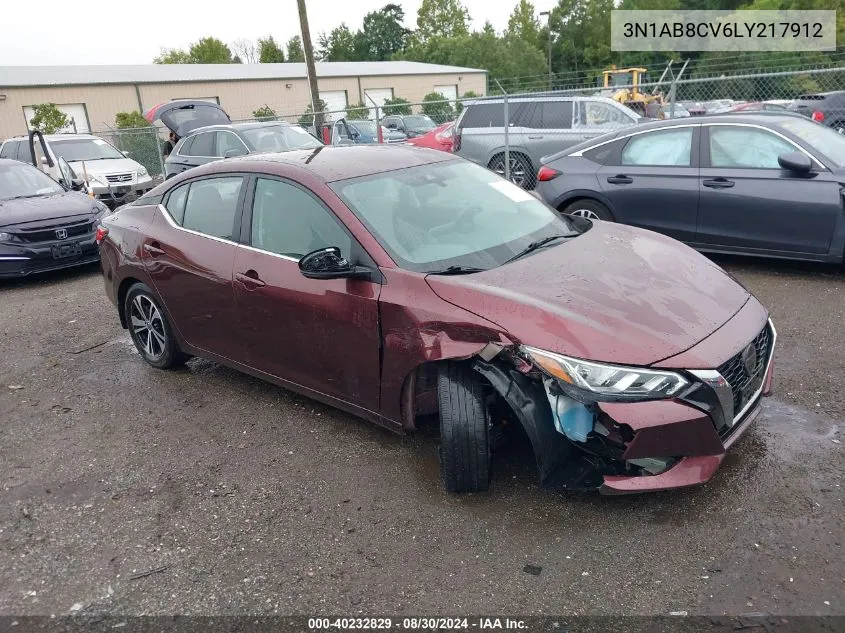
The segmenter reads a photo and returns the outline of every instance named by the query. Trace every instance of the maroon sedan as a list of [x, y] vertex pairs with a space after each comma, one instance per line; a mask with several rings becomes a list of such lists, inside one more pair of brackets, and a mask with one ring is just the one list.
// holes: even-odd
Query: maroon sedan
[[169, 368], [193, 356], [204, 357], [291, 389], [399, 432], [411, 432], [422, 415], [439, 413], [441, 474], [446, 489], [457, 493], [488, 488], [494, 442], [503, 429], [522, 427], [531, 441], [543, 485], [598, 489], [613, 494], [681, 487], [708, 481], [729, 448], [758, 415], [761, 397], [770, 391], [775, 332], [764, 307], [716, 265], [683, 244], [662, 235], [622, 225], [557, 215], [532, 195], [484, 168], [438, 151], [398, 146], [351, 146], [246, 157], [209, 164], [173, 178], [105, 219], [98, 235], [106, 289], [142, 357], [155, 368]]

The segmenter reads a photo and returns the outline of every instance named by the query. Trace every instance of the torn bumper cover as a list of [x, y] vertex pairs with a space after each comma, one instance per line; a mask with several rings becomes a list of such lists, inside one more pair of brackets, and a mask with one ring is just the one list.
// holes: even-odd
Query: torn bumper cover
[[775, 332], [770, 321], [748, 346], [715, 370], [700, 371], [690, 370], [680, 371], [689, 384], [671, 398], [637, 401], [580, 402], [566, 395], [567, 389], [538, 368], [529, 364], [512, 366], [477, 358], [473, 365], [510, 405], [532, 442], [542, 486], [572, 489], [597, 489], [604, 494], [624, 494], [677, 488], [702, 484], [710, 479], [719, 466], [726, 452], [759, 415], [761, 398], [771, 393]]

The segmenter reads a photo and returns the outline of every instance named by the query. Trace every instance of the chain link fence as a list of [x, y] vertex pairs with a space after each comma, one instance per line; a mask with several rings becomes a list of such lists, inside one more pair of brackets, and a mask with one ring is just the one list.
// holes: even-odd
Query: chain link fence
[[[635, 91], [633, 76], [621, 66], [605, 78], [604, 69], [527, 78], [492, 80], [487, 97], [468, 95], [455, 99], [434, 99], [413, 103], [399, 98], [377, 104], [347, 106], [344, 110], [324, 110], [321, 126], [310, 107], [303, 112], [257, 103], [254, 117], [234, 118], [236, 123], [283, 121], [301, 126], [318, 139], [330, 145], [408, 143], [452, 152], [497, 172], [528, 190], [535, 188], [542, 158], [619, 128], [638, 124], [643, 118], [674, 118], [733, 112], [786, 111], [794, 99], [803, 95], [845, 90], [845, 53], [812, 62], [791, 60], [774, 66], [773, 57], [750, 54], [738, 61], [727, 59], [694, 64], [674, 63], [662, 66], [644, 67], [644, 73], [638, 72]], [[167, 130], [155, 126], [133, 129], [107, 129], [97, 133], [145, 167], [154, 177], [164, 175], [162, 149]], [[845, 127], [845, 109], [840, 120], [828, 116], [824, 124]], [[457, 120], [465, 109], [459, 128], [444, 125]], [[770, 68], [766, 73], [753, 69], [764, 62]]]

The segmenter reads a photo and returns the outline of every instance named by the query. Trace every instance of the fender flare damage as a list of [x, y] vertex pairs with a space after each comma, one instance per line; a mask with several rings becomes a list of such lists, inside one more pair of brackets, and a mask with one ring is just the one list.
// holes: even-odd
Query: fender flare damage
[[472, 368], [486, 379], [511, 408], [528, 436], [535, 455], [541, 486], [555, 488], [595, 489], [601, 485], [603, 478], [599, 471], [579, 450], [575, 449], [567, 438], [556, 430], [551, 409], [542, 383], [529, 377], [515, 368], [476, 357], [472, 362]]

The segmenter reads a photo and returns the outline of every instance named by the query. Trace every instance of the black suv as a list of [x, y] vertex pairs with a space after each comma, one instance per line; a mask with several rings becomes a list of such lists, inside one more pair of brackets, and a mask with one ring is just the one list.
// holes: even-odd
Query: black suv
[[825, 93], [809, 94], [800, 96], [790, 105], [788, 109], [808, 117], [817, 122], [825, 124], [840, 133], [845, 133], [845, 90]]

